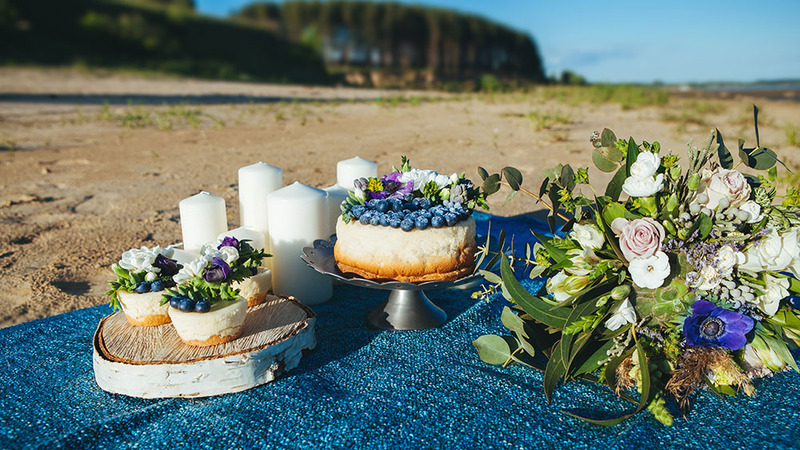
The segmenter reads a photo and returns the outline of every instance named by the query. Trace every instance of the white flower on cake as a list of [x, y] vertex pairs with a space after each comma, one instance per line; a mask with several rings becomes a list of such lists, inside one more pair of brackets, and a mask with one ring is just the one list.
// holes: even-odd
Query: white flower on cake
[[570, 236], [577, 241], [584, 248], [595, 249], [593, 250], [600, 249], [603, 245], [604, 241], [604, 237], [601, 231], [596, 226], [589, 224], [588, 225], [574, 224]]
[[790, 285], [789, 279], [783, 278], [778, 278], [767, 274], [765, 279], [766, 285], [762, 295], [756, 297], [754, 303], [763, 311], [770, 316], [774, 315], [777, 311], [781, 300], [789, 295], [788, 289]]
[[661, 287], [664, 281], [670, 275], [670, 268], [669, 259], [666, 253], [659, 251], [653, 256], [642, 258], [638, 258], [631, 260], [628, 267], [633, 281], [636, 286], [641, 288], [654, 289]]
[[218, 249], [216, 244], [206, 243], [201, 250], [201, 254], [206, 257], [209, 261], [215, 258], [220, 258], [230, 265], [239, 259], [239, 252], [235, 247], [227, 246], [223, 246]]
[[616, 309], [615, 309], [611, 317], [606, 321], [605, 325], [609, 330], [614, 331], [625, 325], [627, 323], [636, 323], [636, 312], [628, 298]]
[[655, 194], [663, 189], [664, 178], [663, 174], [656, 174], [661, 162], [661, 158], [658, 154], [650, 152], [642, 152], [631, 166], [631, 176], [627, 178], [623, 184], [622, 188], [625, 193], [632, 197], [647, 197]]
[[745, 203], [749, 198], [751, 193], [751, 189], [747, 181], [741, 173], [735, 170], [731, 170], [718, 168], [713, 171], [704, 170], [700, 188], [694, 201], [711, 210], [731, 208], [737, 208]]
[[432, 170], [412, 169], [409, 171], [401, 174], [398, 180], [402, 183], [407, 183], [413, 180], [413, 190], [420, 190], [428, 183], [432, 181], [435, 182], [440, 189], [449, 186], [453, 183], [458, 181], [458, 175], [454, 174], [450, 176], [444, 175]]
[[764, 270], [772, 270], [779, 271], [787, 269], [791, 266], [793, 273], [797, 275], [800, 264], [798, 256], [800, 252], [800, 244], [798, 241], [798, 228], [794, 228], [780, 236], [773, 228], [765, 237], [751, 245], [744, 253], [745, 257], [745, 263], [738, 265], [740, 269], [754, 272], [758, 272]]
[[171, 247], [164, 248], [157, 246], [150, 248], [144, 246], [138, 249], [131, 249], [123, 253], [119, 262], [119, 266], [131, 272], [145, 271], [158, 273], [161, 269], [152, 266], [159, 254], [169, 258], [173, 255], [174, 251]]
[[204, 269], [210, 260], [206, 256], [201, 256], [186, 264], [172, 279], [178, 284], [183, 284], [195, 277], [198, 276], [202, 277]]

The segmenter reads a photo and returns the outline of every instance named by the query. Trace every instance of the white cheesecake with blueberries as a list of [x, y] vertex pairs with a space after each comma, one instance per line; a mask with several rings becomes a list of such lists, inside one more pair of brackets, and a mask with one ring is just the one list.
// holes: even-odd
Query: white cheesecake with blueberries
[[463, 175], [443, 175], [431, 170], [412, 169], [404, 157], [402, 168], [379, 178], [362, 178], [354, 181], [356, 189], [342, 205], [342, 213], [336, 226], [335, 261], [340, 271], [373, 280], [393, 280], [407, 282], [420, 282], [440, 280], [455, 280], [471, 274], [475, 270], [476, 232], [472, 212], [475, 206], [485, 206], [484, 195]]

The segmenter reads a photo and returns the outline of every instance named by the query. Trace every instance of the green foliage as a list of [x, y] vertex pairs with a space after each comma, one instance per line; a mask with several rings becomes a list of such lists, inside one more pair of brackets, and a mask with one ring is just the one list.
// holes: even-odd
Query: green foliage
[[573, 105], [588, 103], [596, 104], [611, 103], [619, 104], [625, 110], [639, 107], [665, 105], [670, 100], [670, 93], [663, 88], [634, 85], [614, 84], [593, 84], [588, 86], [550, 86], [539, 89], [535, 92], [544, 100], [554, 100]]
[[198, 16], [187, 1], [172, 2], [121, 0], [112, 1], [94, 0], [71, 0], [67, 2], [54, 2], [43, 0], [27, 0], [13, 4], [18, 16], [29, 24], [28, 31], [14, 28], [0, 30], [4, 41], [15, 42], [12, 46], [0, 46], [0, 59], [26, 64], [72, 65], [153, 71], [201, 77], [246, 80], [309, 82], [327, 83], [328, 77], [321, 59], [314, 50], [306, 46], [289, 42], [262, 27], [245, 24], [240, 21], [224, 20]]

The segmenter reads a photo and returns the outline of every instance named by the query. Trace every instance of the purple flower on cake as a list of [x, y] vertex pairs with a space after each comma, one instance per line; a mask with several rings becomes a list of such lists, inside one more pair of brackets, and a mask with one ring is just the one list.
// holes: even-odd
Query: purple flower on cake
[[721, 347], [733, 350], [741, 349], [747, 342], [746, 334], [754, 328], [754, 321], [751, 317], [721, 308], [705, 300], [697, 300], [692, 305], [692, 315], [686, 318], [684, 322], [684, 332], [687, 344], [691, 347]]
[[224, 247], [232, 247], [238, 250], [240, 245], [240, 241], [236, 238], [231, 236], [225, 236], [222, 241], [217, 247], [218, 251]]
[[216, 257], [212, 259], [211, 264], [206, 267], [203, 272], [203, 278], [210, 283], [219, 283], [225, 281], [231, 272], [230, 266], [221, 258]]
[[369, 199], [403, 199], [405, 196], [413, 191], [413, 183], [401, 182], [400, 179], [402, 172], [393, 172], [380, 178], [381, 188], [378, 192], [369, 192]]
[[162, 254], [158, 254], [155, 259], [153, 266], [159, 269], [160, 275], [165, 276], [171, 276], [175, 275], [178, 271], [178, 267], [177, 260], [172, 259], [168, 258]]

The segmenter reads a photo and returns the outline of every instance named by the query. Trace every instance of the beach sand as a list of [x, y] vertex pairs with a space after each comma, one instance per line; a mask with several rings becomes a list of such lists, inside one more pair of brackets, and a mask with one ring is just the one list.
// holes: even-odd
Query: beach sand
[[[106, 283], [114, 278], [110, 267], [127, 248], [181, 242], [178, 201], [202, 190], [226, 198], [229, 228], [239, 226], [237, 168], [262, 160], [283, 169], [284, 185], [298, 181], [318, 188], [334, 184], [336, 162], [356, 155], [379, 162], [379, 173], [386, 173], [406, 154], [414, 167], [462, 173], [476, 181], [478, 164], [493, 173], [509, 165], [522, 170], [526, 186], [538, 191], [542, 169], [563, 163], [589, 168], [594, 185], [604, 187], [608, 177], [592, 167], [589, 137], [608, 126], [620, 137], [661, 142], [662, 148], [683, 155], [690, 138], [701, 147], [714, 127], [719, 127], [731, 147], [740, 136], [753, 146], [752, 103], [761, 108], [761, 144], [774, 149], [791, 165], [799, 167], [798, 148], [787, 143], [786, 126], [800, 128], [800, 103], [738, 94], [729, 98], [680, 94], [664, 105], [625, 107], [617, 103], [546, 100], [545, 87], [528, 94], [475, 95], [250, 84], [122, 75], [99, 75], [66, 70], [0, 69], [0, 288], [0, 327], [105, 303]], [[542, 210], [532, 199], [519, 196], [504, 207], [505, 190], [492, 197], [492, 213], [504, 216]]]

